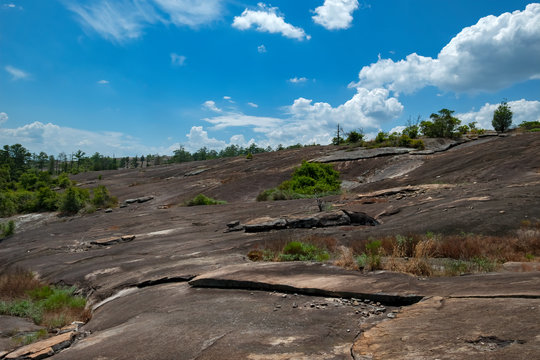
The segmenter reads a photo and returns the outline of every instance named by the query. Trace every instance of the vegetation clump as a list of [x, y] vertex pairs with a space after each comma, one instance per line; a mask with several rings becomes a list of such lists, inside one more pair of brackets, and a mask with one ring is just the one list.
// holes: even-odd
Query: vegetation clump
[[339, 172], [334, 170], [332, 166], [328, 164], [312, 163], [303, 160], [302, 165], [293, 172], [291, 179], [283, 182], [278, 187], [261, 192], [257, 197], [257, 201], [278, 200], [285, 200], [326, 195], [339, 193], [341, 182], [339, 179]]
[[226, 202], [224, 201], [216, 200], [212, 198], [206, 196], [202, 194], [200, 194], [195, 197], [187, 202], [185, 206], [196, 206], [211, 205], [215, 205], [226, 204]]
[[287, 244], [283, 249], [281, 254], [279, 254], [279, 261], [314, 261], [323, 262], [328, 260], [330, 256], [326, 251], [312, 244], [308, 244], [303, 242], [297, 241], [292, 241]]
[[12, 220], [11, 220], [6, 223], [4, 223], [0, 224], [0, 240], [8, 237], [14, 234], [15, 232], [15, 222]]
[[27, 318], [32, 320], [35, 324], [45, 326], [50, 329], [62, 327], [76, 320], [85, 321], [88, 319], [88, 313], [85, 309], [86, 303], [86, 299], [81, 296], [75, 295], [75, 288], [71, 287], [59, 287], [47, 285], [36, 279], [34, 275], [30, 272], [19, 269], [0, 274], [0, 314]]
[[492, 121], [492, 125], [494, 129], [498, 132], [504, 132], [510, 128], [512, 124], [512, 120], [513, 114], [510, 107], [506, 101], [502, 101], [498, 107], [494, 112]]
[[540, 121], [523, 121], [519, 126], [519, 127], [527, 132], [540, 132]]

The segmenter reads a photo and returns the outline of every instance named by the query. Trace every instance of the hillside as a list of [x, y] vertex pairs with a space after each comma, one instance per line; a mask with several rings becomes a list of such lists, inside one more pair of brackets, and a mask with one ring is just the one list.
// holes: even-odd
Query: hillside
[[[77, 286], [94, 305], [93, 315], [71, 347], [55, 354], [52, 359], [164, 359], [291, 359], [397, 359], [414, 353], [416, 358], [471, 358], [489, 352], [490, 358], [539, 357], [540, 273], [499, 271], [496, 276], [479, 274], [449, 278], [415, 276], [384, 271], [364, 273], [318, 263], [252, 263], [246, 256], [251, 251], [294, 240], [320, 239], [338, 249], [342, 246], [355, 249], [371, 238], [433, 234], [448, 236], [468, 234], [519, 240], [525, 230], [538, 260], [540, 241], [538, 228], [524, 229], [524, 224], [540, 224], [540, 135], [534, 132], [503, 137], [491, 136], [455, 145], [443, 151], [447, 144], [433, 144], [432, 151], [399, 153], [348, 151], [332, 146], [317, 146], [259, 154], [249, 160], [242, 157], [123, 170], [82, 173], [73, 177], [82, 187], [106, 186], [121, 201], [151, 196], [151, 200], [131, 203], [124, 207], [66, 218], [46, 213], [18, 217], [16, 234], [0, 242], [0, 271], [16, 267], [29, 269], [51, 283]], [[343, 194], [323, 198], [335, 214], [341, 210], [364, 213], [381, 223], [376, 226], [346, 224], [338, 226], [299, 228], [255, 232], [237, 231], [225, 232], [229, 223], [249, 224], [271, 219], [294, 219], [318, 214], [315, 198], [257, 203], [256, 196], [263, 190], [280, 185], [303, 160], [328, 161], [330, 156], [339, 160], [329, 162], [341, 175]], [[187, 207], [182, 205], [199, 193], [228, 202], [224, 205]], [[407, 353], [399, 353], [401, 338], [388, 326], [395, 322], [398, 331], [408, 330]], [[493, 318], [501, 324], [512, 319], [513, 329], [495, 326]], [[438, 333], [423, 338], [435, 322]], [[382, 345], [379, 341], [383, 333], [390, 339]], [[440, 323], [450, 315], [456, 320]], [[459, 349], [451, 354], [444, 349]]]

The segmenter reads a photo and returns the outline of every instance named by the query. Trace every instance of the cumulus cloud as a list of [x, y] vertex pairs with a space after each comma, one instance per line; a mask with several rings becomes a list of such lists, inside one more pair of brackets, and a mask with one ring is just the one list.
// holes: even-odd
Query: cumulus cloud
[[267, 51], [266, 47], [264, 46], [266, 45], [259, 45], [257, 49], [259, 53], [266, 53]]
[[280, 126], [283, 122], [281, 119], [269, 117], [248, 116], [242, 113], [231, 113], [223, 115], [204, 119], [206, 121], [214, 125], [211, 129], [220, 130], [231, 127], [244, 127], [248, 126], [253, 128], [255, 132], [266, 133], [271, 129]]
[[312, 17], [315, 23], [319, 24], [329, 30], [345, 29], [349, 28], [353, 19], [352, 14], [359, 6], [358, 0], [325, 0], [323, 5], [316, 8], [314, 11], [316, 15]]
[[222, 112], [222, 109], [221, 109], [217, 107], [215, 102], [211, 100], [210, 100], [203, 102], [203, 107], [209, 110], [216, 112]]
[[299, 77], [295, 77], [288, 80], [288, 82], [295, 84], [304, 83], [308, 81], [308, 80], [306, 77], [302, 77], [298, 78]]
[[66, 2], [68, 9], [77, 15], [77, 19], [86, 30], [92, 31], [109, 40], [120, 43], [132, 39], [136, 39], [142, 36], [145, 28], [157, 23], [166, 24], [172, 24], [178, 26], [189, 26], [194, 27], [214, 21], [221, 16], [222, 0], [122, 0], [114, 1], [101, 0], [89, 3], [81, 1]]
[[361, 69], [358, 83], [350, 85], [369, 88], [385, 87], [396, 92], [410, 93], [427, 86], [435, 86], [441, 89], [459, 92], [495, 91], [518, 82], [540, 78], [540, 68], [538, 61], [540, 54], [540, 3], [528, 4], [525, 10], [506, 13], [499, 16], [488, 16], [480, 19], [476, 25], [465, 28], [450, 41], [440, 52], [436, 58], [422, 56], [415, 53], [408, 55], [406, 59], [395, 62], [390, 59], [380, 59], [375, 63]]
[[99, 84], [104, 85], [109, 84], [109, 81], [107, 80], [100, 80], [96, 82]]
[[175, 66], [184, 66], [187, 58], [186, 57], [186, 56], [175, 54], [177, 53], [171, 53], [170, 56], [171, 60], [171, 64]]
[[153, 148], [142, 144], [139, 140], [119, 132], [96, 132], [59, 126], [51, 123], [44, 123], [38, 121], [16, 128], [0, 128], [0, 143], [5, 144], [9, 144], [20, 143], [31, 151], [36, 152], [43, 151], [50, 154], [57, 154], [61, 152], [69, 153], [80, 149], [89, 154], [97, 152], [108, 155], [123, 156], [132, 155], [138, 153], [163, 153], [164, 149]]
[[260, 134], [264, 137], [262, 141], [257, 141], [258, 144], [276, 146], [280, 144], [288, 145], [300, 142], [306, 144], [313, 143], [328, 144], [332, 138], [338, 123], [345, 129], [362, 128], [366, 130], [372, 129], [377, 131], [383, 123], [397, 118], [403, 112], [403, 106], [395, 97], [391, 97], [389, 90], [380, 88], [371, 90], [365, 89], [358, 89], [356, 94], [348, 101], [336, 107], [324, 102], [313, 103], [311, 99], [299, 98], [286, 108], [286, 115], [282, 118], [249, 116], [242, 113], [232, 113], [211, 118], [203, 119], [214, 125], [213, 129], [220, 130], [230, 127], [252, 127], [255, 132]]
[[259, 32], [278, 33], [288, 38], [299, 40], [310, 39], [310, 36], [306, 34], [302, 28], [296, 27], [284, 21], [284, 16], [278, 13], [278, 8], [274, 7], [269, 7], [262, 3], [258, 3], [258, 10], [253, 10], [245, 9], [241, 15], [235, 17], [232, 26], [240, 30], [247, 30], [253, 27]]
[[186, 134], [187, 140], [186, 142], [182, 144], [178, 143], [171, 145], [168, 149], [169, 154], [173, 152], [181, 146], [186, 150], [190, 152], [194, 152], [204, 147], [208, 148], [210, 150], [220, 150], [230, 145], [238, 145], [246, 147], [255, 141], [252, 139], [246, 141], [243, 135], [240, 134], [231, 136], [229, 142], [217, 139], [209, 136], [207, 131], [201, 126], [193, 126], [188, 134]]
[[0, 125], [6, 122], [7, 122], [8, 118], [8, 117], [7, 113], [3, 112], [0, 112]]
[[5, 66], [5, 70], [11, 75], [13, 81], [14, 80], [21, 80], [28, 79], [30, 76], [30, 74], [20, 69], [14, 67], [10, 65], [6, 65], [8, 66]]
[[[524, 121], [540, 121], [540, 101], [530, 101], [523, 99], [520, 100], [507, 102], [513, 113], [513, 117], [512, 121], [514, 125], [518, 125]], [[462, 121], [463, 125], [475, 121], [478, 123], [477, 127], [488, 129], [493, 129], [492, 125], [493, 113], [500, 104], [494, 104], [486, 103], [480, 110], [476, 111], [473, 110], [466, 113], [460, 113], [455, 116]]]

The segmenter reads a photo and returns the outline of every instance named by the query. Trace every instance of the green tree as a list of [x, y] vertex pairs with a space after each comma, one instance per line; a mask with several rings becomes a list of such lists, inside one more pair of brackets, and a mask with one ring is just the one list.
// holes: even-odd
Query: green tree
[[495, 111], [494, 111], [492, 123], [493, 128], [498, 132], [504, 132], [509, 129], [512, 124], [512, 120], [513, 114], [507, 102], [503, 100]]
[[348, 132], [346, 142], [349, 143], [355, 143], [362, 142], [364, 135], [362, 130], [354, 131], [355, 130]]
[[460, 120], [452, 115], [454, 111], [446, 109], [442, 109], [436, 114], [434, 113], [430, 115], [431, 121], [422, 121], [420, 124], [420, 128], [422, 132], [425, 136], [430, 137], [452, 138], [456, 136], [456, 128], [461, 124]]

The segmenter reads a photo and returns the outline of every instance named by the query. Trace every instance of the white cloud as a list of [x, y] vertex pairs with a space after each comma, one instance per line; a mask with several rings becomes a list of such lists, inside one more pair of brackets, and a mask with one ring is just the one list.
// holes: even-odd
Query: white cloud
[[208, 148], [210, 150], [220, 150], [230, 145], [238, 145], [244, 147], [251, 145], [254, 141], [254, 139], [246, 141], [243, 135], [240, 134], [231, 136], [229, 142], [217, 139], [209, 136], [207, 131], [201, 126], [192, 126], [190, 131], [186, 136], [188, 140], [184, 143], [177, 143], [172, 145], [167, 149], [170, 154], [181, 146], [186, 150], [190, 152], [194, 152], [204, 147]]
[[6, 65], [8, 66], [5, 66], [5, 70], [12, 76], [12, 80], [19, 80], [28, 79], [30, 76], [30, 74], [20, 69], [14, 67], [10, 65]]
[[171, 22], [176, 25], [185, 25], [193, 27], [212, 22], [221, 16], [222, 10], [222, 0], [153, 0], [164, 12], [168, 14]]
[[7, 113], [3, 112], [0, 112], [0, 124], [2, 124], [6, 122], [7, 122], [8, 118], [8, 117]]
[[457, 92], [495, 91], [519, 82], [540, 77], [540, 67], [537, 62], [540, 57], [540, 3], [528, 4], [525, 10], [506, 13], [499, 16], [488, 16], [480, 19], [476, 25], [465, 28], [458, 34], [442, 49], [437, 58], [425, 57], [415, 53], [408, 55], [406, 59], [395, 62], [390, 59], [379, 59], [376, 63], [363, 67], [359, 74], [359, 82], [351, 85], [370, 88], [385, 87], [396, 92], [410, 93], [427, 86], [435, 86], [441, 89]]
[[203, 107], [209, 110], [216, 112], [222, 112], [222, 109], [221, 109], [217, 107], [215, 102], [211, 100], [210, 100], [203, 102]]
[[234, 105], [235, 101], [232, 100], [232, 97], [228, 96], [223, 96], [223, 99], [229, 102], [229, 103], [233, 103]]
[[100, 80], [96, 82], [99, 84], [104, 85], [109, 84], [109, 81], [107, 80]]
[[[540, 121], [540, 101], [530, 101], [523, 99], [520, 100], [507, 102], [513, 113], [513, 117], [512, 121], [514, 125], [518, 125], [524, 121]], [[462, 124], [467, 124], [476, 120], [478, 127], [486, 129], [493, 129], [492, 125], [493, 113], [500, 104], [494, 104], [486, 103], [480, 110], [476, 111], [473, 110], [466, 113], [457, 114], [456, 117], [462, 121]]]
[[121, 43], [132, 39], [136, 39], [142, 36], [145, 28], [157, 23], [166, 24], [173, 24], [177, 26], [189, 26], [194, 27], [214, 21], [221, 16], [222, 0], [119, 0], [115, 1], [99, 0], [89, 4], [82, 1], [66, 2], [68, 9], [77, 14], [79, 21], [84, 28], [95, 32], [109, 40]]
[[323, 5], [318, 7], [313, 11], [317, 14], [312, 17], [314, 21], [329, 30], [344, 29], [349, 28], [353, 19], [352, 14], [359, 6], [358, 0], [325, 0]]
[[264, 46], [266, 45], [259, 45], [257, 49], [259, 53], [266, 53], [267, 51], [266, 47]]
[[253, 27], [259, 32], [278, 33], [286, 37], [299, 40], [310, 39], [310, 36], [306, 34], [302, 28], [297, 27], [285, 22], [284, 17], [280, 14], [278, 14], [278, 8], [274, 7], [269, 7], [262, 3], [258, 3], [258, 10], [251, 10], [245, 9], [241, 15], [235, 17], [232, 26], [240, 30], [247, 30]]
[[139, 140], [119, 132], [96, 132], [59, 126], [51, 123], [42, 123], [38, 121], [16, 128], [0, 128], [0, 144], [12, 144], [19, 143], [28, 149], [33, 152], [38, 152], [43, 151], [49, 154], [55, 155], [61, 152], [70, 153], [79, 149], [83, 150], [88, 154], [99, 152], [106, 155], [124, 156], [145, 153], [163, 153], [166, 149], [154, 148], [141, 144]]
[[175, 54], [177, 53], [171, 53], [170, 56], [171, 60], [171, 64], [175, 66], [184, 66], [187, 58], [186, 57], [186, 56]]
[[403, 105], [395, 98], [390, 96], [389, 89], [379, 89], [369, 90], [360, 88], [354, 96], [343, 104], [333, 108], [329, 103], [319, 102], [315, 103], [311, 100], [303, 98], [296, 99], [292, 105], [286, 108], [288, 114], [283, 118], [276, 118], [251, 116], [240, 113], [232, 113], [211, 118], [203, 119], [214, 125], [213, 129], [220, 130], [230, 127], [252, 127], [254, 131], [264, 136], [262, 140], [257, 141], [258, 145], [268, 146], [266, 145], [276, 146], [280, 144], [288, 145], [298, 143], [308, 144], [313, 143], [328, 144], [333, 136], [338, 123], [347, 130], [362, 128], [366, 130], [373, 129], [378, 130], [382, 122], [387, 122], [398, 117], [403, 109]]
[[295, 84], [304, 83], [308, 81], [308, 80], [306, 77], [302, 77], [298, 78], [299, 77], [295, 77], [288, 80], [288, 82]]
[[240, 113], [231, 113], [223, 115], [204, 119], [206, 121], [214, 125], [211, 129], [220, 130], [230, 127], [244, 127], [248, 126], [253, 127], [255, 132], [265, 133], [271, 129], [280, 126], [283, 122], [281, 119], [269, 117], [265, 117], [251, 116]]
[[254, 108], [258, 108], [258, 104], [252, 102], [248, 102], [247, 104], [252, 107]]
[[405, 131], [406, 126], [397, 126], [393, 128], [389, 131], [390, 134], [395, 133], [402, 133], [404, 129]]

